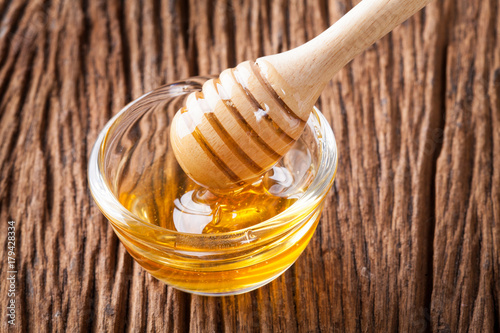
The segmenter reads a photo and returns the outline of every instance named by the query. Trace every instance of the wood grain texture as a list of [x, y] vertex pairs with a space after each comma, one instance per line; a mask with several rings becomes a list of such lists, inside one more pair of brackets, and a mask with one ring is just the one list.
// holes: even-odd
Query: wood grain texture
[[[92, 200], [86, 179], [87, 159], [94, 141], [107, 120], [129, 101], [159, 85], [197, 74], [215, 74], [240, 62], [295, 47], [318, 34], [348, 11], [357, 1], [340, 0], [140, 1], [82, 1], [0, 0], [0, 277], [0, 331], [39, 332], [142, 332], [331, 332], [336, 331], [399, 332], [500, 332], [500, 42], [500, 3], [496, 0], [437, 0], [354, 60], [333, 79], [322, 94], [319, 105], [334, 129], [339, 148], [339, 171], [317, 231], [306, 250], [293, 267], [272, 283], [246, 295], [216, 298], [193, 296], [171, 289], [148, 275], [131, 259]], [[10, 329], [7, 323], [7, 221], [16, 220], [16, 326]]]

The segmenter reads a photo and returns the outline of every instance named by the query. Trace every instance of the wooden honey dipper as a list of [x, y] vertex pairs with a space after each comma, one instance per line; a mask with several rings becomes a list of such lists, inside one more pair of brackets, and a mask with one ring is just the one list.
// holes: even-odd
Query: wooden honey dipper
[[171, 142], [177, 160], [186, 173], [196, 182], [217, 191], [229, 191], [254, 181], [273, 166], [292, 146], [302, 133], [314, 104], [327, 83], [337, 72], [357, 55], [433, 0], [364, 0], [356, 6], [328, 29], [312, 40], [292, 50], [278, 54], [259, 58], [254, 62], [246, 61], [231, 69], [224, 70], [217, 79], [208, 80], [203, 86], [202, 92], [191, 93], [187, 98], [185, 107], [181, 108], [174, 117], [171, 129]]

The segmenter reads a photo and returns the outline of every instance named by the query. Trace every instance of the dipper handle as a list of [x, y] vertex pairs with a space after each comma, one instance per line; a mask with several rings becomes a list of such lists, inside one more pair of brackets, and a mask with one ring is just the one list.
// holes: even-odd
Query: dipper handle
[[218, 79], [210, 80], [203, 85], [202, 92], [189, 94], [185, 106], [175, 115], [171, 129], [171, 142], [177, 160], [186, 173], [195, 181], [214, 190], [227, 191], [252, 182], [275, 164], [292, 146], [300, 136], [314, 104], [327, 83], [337, 72], [357, 55], [433, 0], [364, 0], [324, 32], [312, 40], [292, 50], [278, 54], [259, 58], [254, 62], [243, 62], [235, 68], [223, 71]]
[[295, 110], [300, 110], [299, 113], [309, 111], [316, 101], [327, 82], [341, 69], [356, 56], [428, 4], [433, 0], [363, 0], [329, 28], [310, 41], [294, 49], [278, 54], [257, 58], [257, 63], [270, 83], [285, 101]]

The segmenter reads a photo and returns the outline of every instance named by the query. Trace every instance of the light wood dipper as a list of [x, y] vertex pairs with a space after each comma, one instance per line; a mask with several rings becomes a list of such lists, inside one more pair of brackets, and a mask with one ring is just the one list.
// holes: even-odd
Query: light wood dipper
[[189, 94], [186, 104], [174, 117], [171, 129], [171, 143], [178, 162], [186, 173], [196, 182], [217, 191], [230, 191], [243, 185], [251, 183], [268, 170], [289, 150], [301, 134], [314, 104], [328, 81], [353, 58], [433, 0], [364, 0], [356, 6], [328, 29], [312, 40], [292, 50], [278, 54], [259, 58], [254, 62], [246, 61], [231, 69], [224, 70], [217, 79], [206, 81], [201, 92]]

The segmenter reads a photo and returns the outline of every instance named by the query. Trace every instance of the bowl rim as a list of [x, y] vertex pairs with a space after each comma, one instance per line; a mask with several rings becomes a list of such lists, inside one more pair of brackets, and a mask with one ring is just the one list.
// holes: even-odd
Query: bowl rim
[[[163, 85], [131, 101], [109, 120], [99, 134], [90, 153], [88, 165], [88, 181], [91, 194], [100, 210], [112, 225], [128, 233], [132, 233], [138, 238], [148, 243], [162, 240], [158, 238], [182, 236], [197, 239], [222, 239], [229, 240], [233, 238], [239, 239], [249, 231], [258, 231], [262, 229], [279, 228], [289, 222], [285, 216], [300, 213], [300, 202], [311, 201], [307, 204], [315, 207], [309, 212], [313, 212], [321, 204], [330, 190], [336, 175], [338, 164], [337, 144], [332, 130], [326, 118], [318, 109], [314, 107], [307, 122], [307, 126], [311, 126], [315, 123], [319, 125], [321, 136], [316, 135], [320, 143], [321, 159], [317, 169], [317, 172], [309, 186], [300, 198], [284, 211], [255, 225], [238, 230], [213, 234], [198, 234], [181, 232], [157, 226], [143, 220], [131, 212], [122, 205], [111, 189], [102, 169], [104, 165], [103, 161], [107, 140], [112, 129], [127, 115], [127, 111], [136, 103], [156, 91], [167, 88], [172, 97], [179, 96], [191, 92], [185, 88], [190, 84], [189, 79], [169, 84]], [[141, 226], [141, 233], [135, 232], [131, 225]]]

